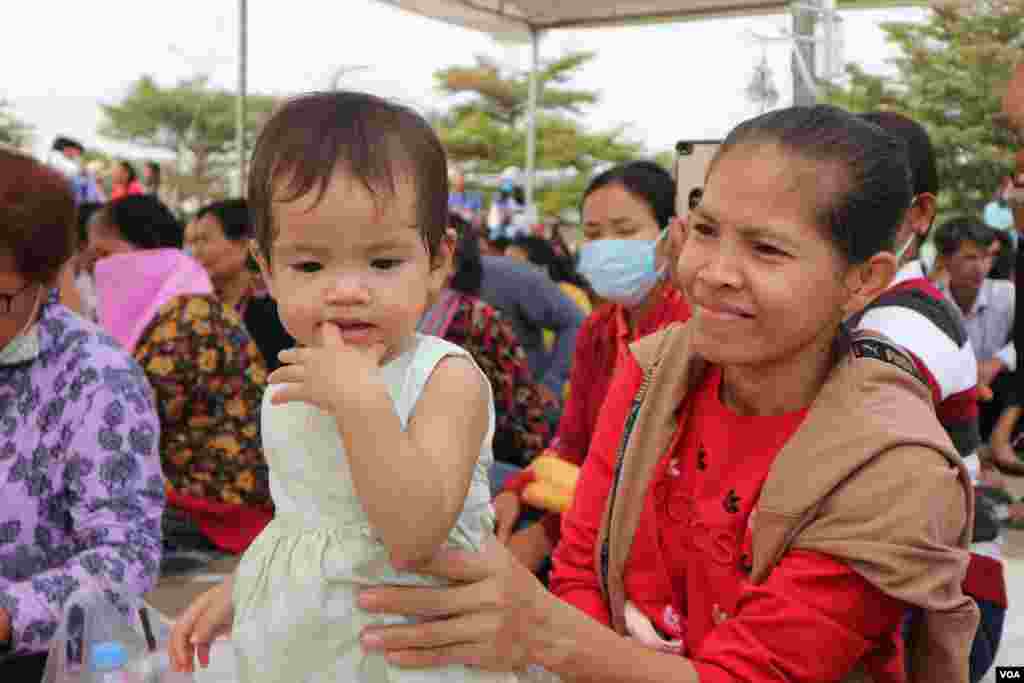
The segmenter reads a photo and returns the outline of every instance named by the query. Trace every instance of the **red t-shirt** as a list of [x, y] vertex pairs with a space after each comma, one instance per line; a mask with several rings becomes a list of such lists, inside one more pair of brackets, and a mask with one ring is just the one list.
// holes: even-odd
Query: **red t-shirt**
[[[789, 681], [797, 683], [839, 679], [862, 659], [878, 683], [904, 682], [902, 643], [898, 632], [906, 605], [872, 586], [846, 565], [824, 554], [791, 550], [760, 586], [747, 581], [751, 555], [750, 523], [764, 482], [776, 454], [799, 426], [807, 411], [778, 416], [739, 416], [723, 405], [719, 398], [721, 371], [711, 368], [680, 414], [680, 430], [654, 473], [625, 570], [625, 594], [669, 640], [680, 638], [703, 683], [743, 681]], [[554, 593], [605, 624], [611, 623], [594, 566], [594, 548], [613, 474], [622, 426], [643, 375], [635, 360], [616, 379], [604, 409], [569, 512], [563, 518], [562, 539], [555, 553], [550, 587]], [[716, 625], [716, 614], [724, 614], [726, 621]]]

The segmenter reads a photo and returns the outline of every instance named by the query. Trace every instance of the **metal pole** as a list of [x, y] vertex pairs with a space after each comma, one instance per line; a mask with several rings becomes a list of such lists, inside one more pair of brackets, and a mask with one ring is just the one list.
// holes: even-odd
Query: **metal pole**
[[536, 131], [538, 100], [539, 45], [540, 35], [536, 28], [530, 27], [531, 51], [531, 65], [529, 77], [528, 98], [528, 119], [527, 138], [526, 181], [525, 196], [527, 209], [533, 206], [536, 164]]
[[245, 143], [247, 80], [247, 0], [239, 0], [239, 35], [238, 58], [238, 92], [236, 98], [236, 149], [238, 156], [238, 173], [235, 196], [241, 197], [245, 195], [246, 179], [246, 147]]
[[791, 62], [793, 85], [793, 104], [797, 106], [810, 106], [816, 103], [817, 95], [813, 77], [815, 70], [815, 54], [814, 32], [818, 9], [820, 5], [818, 0], [813, 0], [807, 3], [810, 7], [794, 4], [791, 9], [793, 18], [794, 53]]
[[836, 8], [835, 0], [822, 0], [823, 40], [823, 68], [824, 78], [829, 81], [834, 78], [836, 69], [834, 62], [834, 35]]

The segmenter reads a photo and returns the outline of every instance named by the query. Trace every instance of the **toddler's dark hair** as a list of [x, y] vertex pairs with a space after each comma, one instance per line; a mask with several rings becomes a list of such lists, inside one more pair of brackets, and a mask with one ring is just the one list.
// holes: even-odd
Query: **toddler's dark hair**
[[412, 181], [416, 198], [417, 225], [432, 262], [437, 254], [447, 225], [448, 207], [447, 157], [439, 139], [425, 119], [409, 108], [366, 93], [347, 91], [306, 93], [288, 101], [274, 113], [260, 134], [253, 152], [248, 195], [257, 243], [268, 262], [275, 233], [273, 204], [294, 201], [314, 190], [319, 203], [339, 169], [348, 174], [365, 187], [377, 203], [394, 199], [399, 182], [404, 178]]

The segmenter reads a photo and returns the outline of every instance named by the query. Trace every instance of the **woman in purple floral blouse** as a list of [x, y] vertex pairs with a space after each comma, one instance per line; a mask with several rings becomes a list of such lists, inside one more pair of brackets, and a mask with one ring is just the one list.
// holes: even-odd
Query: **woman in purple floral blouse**
[[140, 596], [153, 586], [159, 571], [161, 520], [165, 499], [158, 452], [159, 424], [151, 390], [140, 367], [114, 340], [58, 303], [53, 287], [59, 271], [74, 249], [75, 205], [64, 178], [32, 159], [0, 147], [0, 681], [40, 681], [47, 651], [69, 597], [86, 592]]

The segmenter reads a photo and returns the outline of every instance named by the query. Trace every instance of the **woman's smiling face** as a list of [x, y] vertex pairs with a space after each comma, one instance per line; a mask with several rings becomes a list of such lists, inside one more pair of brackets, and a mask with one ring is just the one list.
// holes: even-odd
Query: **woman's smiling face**
[[[836, 172], [825, 165], [795, 157], [772, 144], [742, 144], [723, 153], [711, 170], [700, 205], [692, 211], [678, 262], [677, 280], [694, 309], [693, 340], [699, 353], [712, 362], [725, 365], [755, 366], [778, 361], [830, 343], [844, 314], [850, 294], [843, 281], [849, 266], [816, 221], [820, 200], [808, 199], [808, 188], [823, 187], [821, 173]], [[814, 184], [801, 182], [812, 174], [819, 176]], [[841, 191], [838, 173], [833, 191]]]

